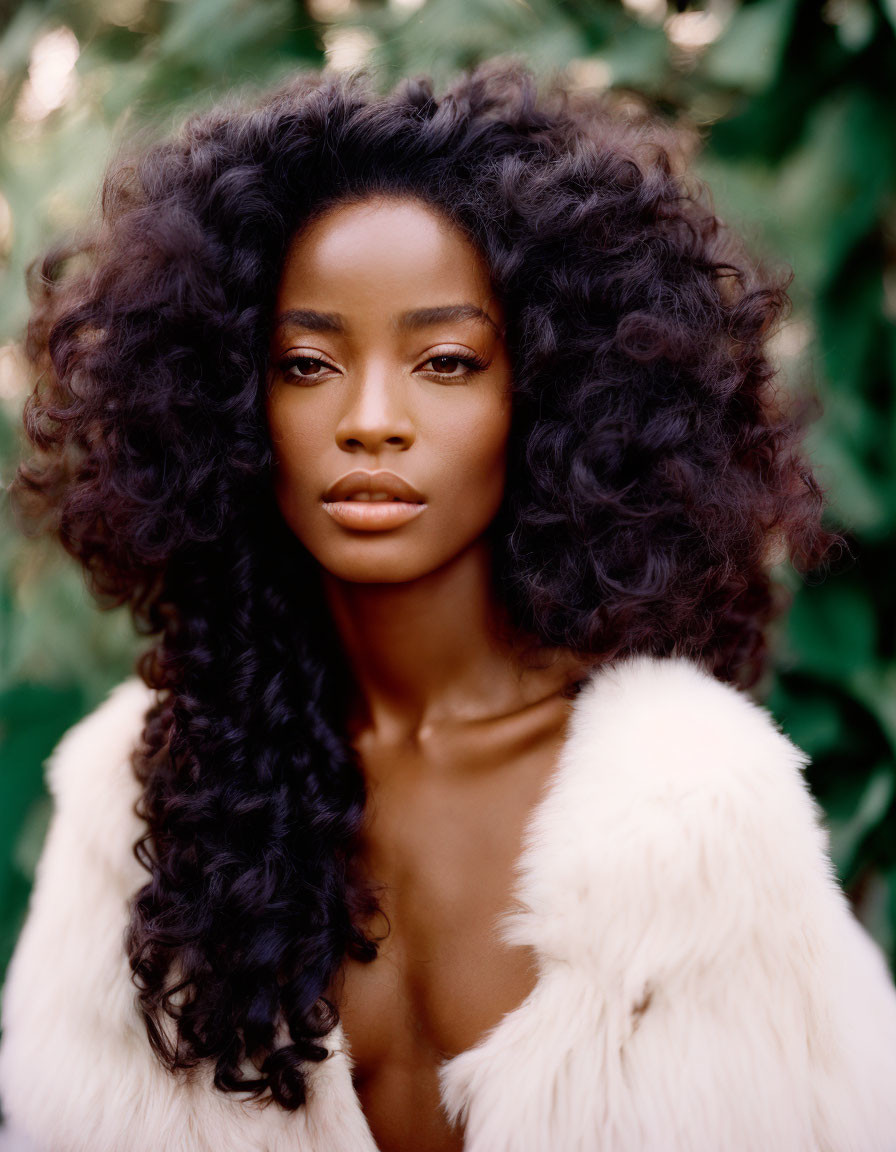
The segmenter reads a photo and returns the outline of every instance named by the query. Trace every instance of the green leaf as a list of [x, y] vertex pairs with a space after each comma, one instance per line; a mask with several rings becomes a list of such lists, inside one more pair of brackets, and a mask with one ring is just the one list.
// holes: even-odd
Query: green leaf
[[863, 461], [847, 431], [832, 419], [825, 418], [824, 424], [813, 427], [807, 437], [806, 444], [811, 456], [813, 469], [826, 492], [826, 499], [836, 521], [851, 532], [879, 539], [890, 531], [896, 513], [890, 495], [889, 485], [881, 482]]
[[863, 789], [854, 810], [845, 818], [828, 810], [828, 824], [830, 832], [831, 855], [840, 875], [849, 875], [858, 850], [868, 831], [877, 825], [885, 815], [896, 791], [896, 777], [893, 764], [885, 763], [877, 767]]
[[633, 25], [626, 34], [618, 37], [603, 54], [609, 65], [614, 85], [638, 88], [647, 92], [655, 92], [662, 86], [668, 66], [669, 51], [668, 42], [661, 28], [649, 28]]
[[855, 697], [863, 703], [870, 713], [874, 716], [887, 739], [896, 759], [896, 664], [883, 664], [870, 661], [861, 666], [843, 670], [845, 684]]
[[739, 4], [722, 36], [707, 50], [703, 63], [703, 70], [706, 76], [721, 84], [751, 92], [758, 91], [768, 86], [779, 71], [784, 50], [789, 38], [798, 0], [759, 0], [751, 4]]
[[[843, 735], [843, 723], [840, 710], [827, 694], [823, 695], [802, 694], [794, 701], [783, 692], [783, 687], [779, 679], [766, 704], [774, 716], [781, 718], [782, 726], [795, 744], [809, 754], [813, 761], [827, 751], [841, 743]], [[855, 800], [851, 798], [847, 806], [849, 813], [853, 809]]]
[[803, 588], [795, 598], [789, 614], [787, 637], [789, 646], [797, 657], [800, 668], [838, 683], [865, 670], [875, 660], [876, 638], [876, 621], [872, 605], [863, 589], [841, 580]]

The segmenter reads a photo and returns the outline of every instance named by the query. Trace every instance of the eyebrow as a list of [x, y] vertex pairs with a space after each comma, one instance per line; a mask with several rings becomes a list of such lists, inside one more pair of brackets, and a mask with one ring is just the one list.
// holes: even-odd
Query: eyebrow
[[[463, 303], [410, 310], [398, 315], [392, 325], [399, 331], [417, 330], [443, 322], [476, 320], [487, 325], [500, 335], [502, 330], [484, 310], [470, 303]], [[344, 333], [344, 318], [338, 313], [321, 312], [310, 309], [292, 309], [279, 314], [275, 321], [275, 330], [289, 324], [317, 332]]]

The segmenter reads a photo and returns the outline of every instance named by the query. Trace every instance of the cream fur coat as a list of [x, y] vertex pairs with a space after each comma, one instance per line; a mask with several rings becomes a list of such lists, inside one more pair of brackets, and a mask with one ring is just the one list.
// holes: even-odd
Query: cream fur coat
[[[854, 917], [833, 875], [821, 813], [802, 779], [807, 757], [782, 734], [767, 710], [686, 660], [636, 657], [594, 672], [576, 700], [559, 763], [529, 823], [518, 868], [517, 906], [500, 924], [507, 940], [535, 947], [540, 971], [534, 992], [475, 1047], [444, 1063], [440, 1079], [444, 1108], [463, 1121], [468, 1152], [894, 1152], [896, 1148], [896, 992], [881, 951]], [[376, 1152], [351, 1081], [350, 1058], [340, 1029], [330, 1035], [331, 1058], [313, 1068], [310, 1104], [293, 1115], [215, 1091], [208, 1081], [182, 1085], [157, 1065], [138, 1017], [122, 942], [129, 898], [147, 876], [130, 851], [141, 829], [132, 808], [138, 792], [128, 761], [151, 695], [132, 679], [65, 736], [47, 766], [55, 806], [27, 917], [3, 990], [0, 1090], [8, 1120], [40, 1152]]]

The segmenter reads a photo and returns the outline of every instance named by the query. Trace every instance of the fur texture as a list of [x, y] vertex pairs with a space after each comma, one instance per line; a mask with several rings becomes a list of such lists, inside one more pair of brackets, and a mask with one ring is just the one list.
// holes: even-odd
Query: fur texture
[[[466, 1152], [896, 1152], [896, 991], [881, 951], [852, 915], [831, 867], [821, 813], [802, 777], [807, 758], [779, 729], [766, 709], [688, 660], [639, 656], [597, 670], [578, 697], [558, 766], [527, 828], [513, 906], [500, 927], [508, 941], [532, 945], [539, 956], [539, 979], [532, 994], [474, 1047], [442, 1065], [442, 1094], [447, 1113], [465, 1123]], [[10, 1123], [44, 1152], [376, 1152], [352, 1085], [349, 1054], [339, 1027], [327, 1038], [332, 1056], [311, 1070], [310, 1104], [295, 1114], [219, 1094], [205, 1074], [179, 1082], [156, 1063], [139, 1018], [122, 943], [129, 897], [146, 879], [130, 848], [141, 829], [132, 808], [138, 792], [128, 759], [151, 693], [130, 680], [63, 739], [47, 766], [55, 807], [26, 920], [3, 989], [0, 1091]]]

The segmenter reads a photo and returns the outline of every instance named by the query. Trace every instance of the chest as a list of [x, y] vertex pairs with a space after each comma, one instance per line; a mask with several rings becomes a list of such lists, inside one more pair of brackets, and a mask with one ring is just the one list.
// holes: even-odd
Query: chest
[[504, 943], [499, 932], [501, 915], [511, 909], [524, 831], [557, 762], [568, 719], [569, 701], [564, 700], [504, 732], [441, 741], [437, 749], [367, 748], [361, 752], [368, 786], [368, 805], [358, 864], [381, 909], [365, 927], [379, 942], [377, 959], [367, 965], [347, 959], [332, 989], [352, 1059], [354, 1084], [381, 1152], [412, 1146], [420, 1152], [451, 1152], [462, 1147], [462, 1134], [449, 1129], [439, 1106], [438, 1069], [443, 1061], [471, 1048], [531, 993], [537, 977], [533, 950]]

